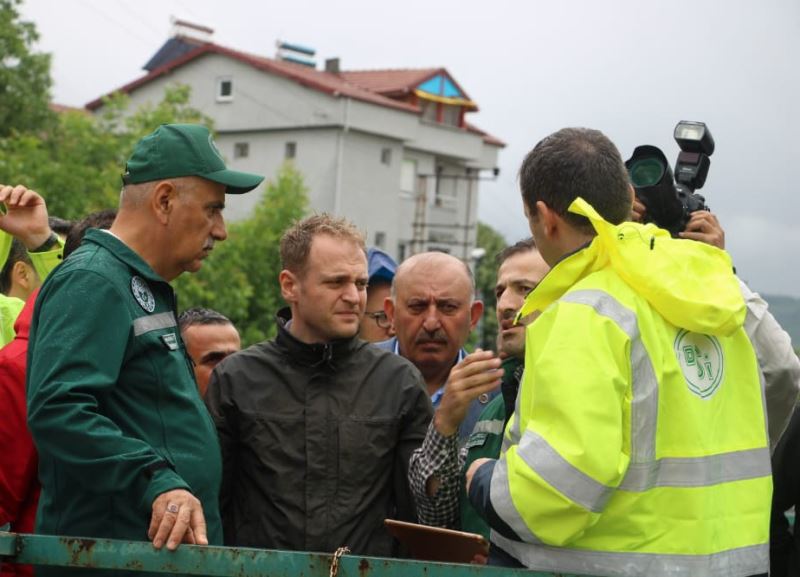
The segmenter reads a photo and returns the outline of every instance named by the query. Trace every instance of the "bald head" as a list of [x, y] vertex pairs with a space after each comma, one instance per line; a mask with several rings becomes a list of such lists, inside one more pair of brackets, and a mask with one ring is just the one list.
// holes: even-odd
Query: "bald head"
[[483, 312], [482, 302], [474, 300], [474, 283], [471, 271], [463, 262], [453, 256], [437, 252], [429, 252], [410, 257], [398, 267], [392, 287], [392, 297], [385, 302], [385, 311], [391, 321], [397, 337], [400, 354], [408, 359], [421, 371], [431, 394], [444, 384], [449, 373], [468, 337]]
[[456, 284], [463, 284], [466, 288], [471, 299], [475, 291], [474, 277], [470, 268], [461, 260], [448, 254], [440, 252], [426, 252], [411, 256], [399, 265], [392, 283], [391, 297], [395, 299], [401, 288], [421, 278], [445, 278]]

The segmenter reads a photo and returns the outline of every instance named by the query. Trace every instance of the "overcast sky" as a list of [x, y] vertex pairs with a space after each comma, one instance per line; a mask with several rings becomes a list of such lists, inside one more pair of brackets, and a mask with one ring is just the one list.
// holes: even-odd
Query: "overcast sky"
[[516, 172], [524, 155], [544, 136], [564, 126], [586, 126], [602, 130], [613, 139], [626, 159], [638, 144], [659, 145], [673, 164], [679, 150], [671, 136], [675, 124], [682, 119], [706, 121], [717, 143], [704, 195], [726, 230], [727, 247], [741, 276], [757, 291], [800, 296], [800, 187], [792, 171], [800, 165], [800, 66], [800, 3], [796, 0], [696, 0], [644, 1], [611, 0], [423, 1], [387, 2], [339, 0], [335, 2], [206, 0], [26, 0], [22, 14], [39, 26], [41, 49], [53, 53], [54, 101], [79, 106], [142, 75], [141, 67], [170, 35], [170, 15], [214, 28], [216, 43], [272, 57], [276, 38], [316, 48], [318, 61], [339, 56], [344, 69], [446, 67], [481, 109], [467, 119], [509, 144], [500, 154], [498, 182], [482, 184], [479, 217], [513, 241], [528, 235], [516, 182]]

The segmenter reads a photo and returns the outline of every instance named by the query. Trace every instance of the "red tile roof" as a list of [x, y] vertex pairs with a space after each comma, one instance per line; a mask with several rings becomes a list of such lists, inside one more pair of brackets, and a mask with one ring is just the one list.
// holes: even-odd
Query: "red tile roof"
[[[340, 75], [350, 82], [377, 93], [391, 97], [402, 97], [414, 91], [417, 86], [438, 74], [443, 74], [456, 86], [461, 93], [464, 100], [471, 101], [466, 92], [444, 68], [427, 68], [425, 69], [393, 69], [353, 71], [342, 71]], [[477, 111], [478, 107], [473, 103], [467, 108], [472, 111]]]
[[[261, 57], [238, 51], [211, 43], [204, 43], [186, 54], [159, 67], [142, 77], [121, 87], [114, 92], [130, 93], [139, 87], [205, 54], [218, 54], [227, 56], [266, 72], [289, 78], [302, 85], [336, 96], [341, 95], [391, 108], [419, 114], [419, 107], [407, 103], [394, 100], [352, 84], [335, 74], [317, 70], [303, 65]], [[102, 106], [102, 97], [88, 103], [85, 108], [95, 110]]]
[[50, 110], [55, 113], [72, 112], [86, 113], [86, 110], [83, 108], [79, 108], [66, 105], [59, 104], [52, 102], [49, 105]]
[[488, 144], [500, 147], [505, 147], [506, 143], [490, 134], [483, 131], [474, 125], [469, 123], [465, 122], [465, 127], [468, 131], [479, 135], [483, 137], [483, 141]]
[[350, 71], [341, 71], [340, 76], [349, 82], [371, 91], [386, 95], [401, 95], [410, 93], [414, 87], [444, 70], [439, 68], [428, 68], [426, 69], [397, 69]]
[[[129, 93], [187, 63], [206, 54], [218, 54], [232, 58], [265, 72], [285, 77], [310, 88], [335, 96], [345, 96], [362, 101], [410, 113], [419, 114], [420, 110], [418, 106], [392, 98], [411, 92], [418, 85], [438, 73], [445, 73], [455, 82], [444, 68], [344, 71], [338, 74], [323, 71], [300, 64], [253, 55], [208, 42], [199, 44], [196, 48], [162, 65], [136, 80], [125, 85], [114, 91]], [[468, 131], [482, 136], [485, 143], [505, 147], [503, 142], [471, 125], [465, 124]], [[103, 106], [103, 96], [86, 104], [86, 109], [93, 111]]]

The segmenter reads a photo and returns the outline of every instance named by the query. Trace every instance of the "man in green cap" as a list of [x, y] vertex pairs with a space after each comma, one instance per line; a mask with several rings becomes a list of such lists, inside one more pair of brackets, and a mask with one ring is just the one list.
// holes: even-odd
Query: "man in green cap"
[[[36, 533], [139, 540], [149, 538], [155, 547], [173, 550], [181, 543], [222, 544], [218, 505], [221, 465], [215, 429], [199, 395], [176, 321], [176, 299], [169, 282], [184, 272], [197, 272], [215, 244], [227, 236], [222, 214], [226, 193], [244, 193], [258, 186], [264, 177], [227, 170], [207, 128], [197, 125], [164, 125], [138, 142], [126, 168], [118, 215], [109, 231], [89, 230], [80, 248], [48, 277], [38, 298], [31, 327], [28, 372], [28, 423], [40, 455], [41, 498]], [[42, 568], [36, 574], [47, 575], [53, 571]]]

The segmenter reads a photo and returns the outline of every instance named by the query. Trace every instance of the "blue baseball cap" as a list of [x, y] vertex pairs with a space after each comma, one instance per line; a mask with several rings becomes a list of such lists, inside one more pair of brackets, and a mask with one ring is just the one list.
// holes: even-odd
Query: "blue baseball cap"
[[367, 253], [368, 265], [368, 274], [369, 282], [381, 280], [387, 282], [392, 282], [396, 272], [397, 264], [388, 254], [381, 250], [376, 248], [369, 248]]

